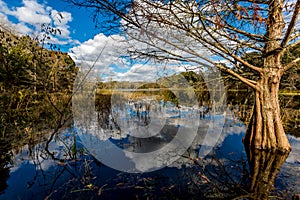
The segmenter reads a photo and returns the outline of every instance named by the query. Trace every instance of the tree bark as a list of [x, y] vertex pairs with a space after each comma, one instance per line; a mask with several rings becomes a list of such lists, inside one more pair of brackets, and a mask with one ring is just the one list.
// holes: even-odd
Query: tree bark
[[[278, 150], [282, 152], [288, 152], [292, 149], [285, 133], [281, 119], [279, 102], [278, 97], [280, 79], [280, 75], [278, 72], [277, 75], [264, 75], [258, 82], [258, 88], [255, 92], [255, 103], [254, 108], [250, 122], [244, 139], [244, 143], [247, 148], [251, 149], [272, 150], [270, 151]], [[270, 74], [275, 74], [273, 73], [267, 73]]]

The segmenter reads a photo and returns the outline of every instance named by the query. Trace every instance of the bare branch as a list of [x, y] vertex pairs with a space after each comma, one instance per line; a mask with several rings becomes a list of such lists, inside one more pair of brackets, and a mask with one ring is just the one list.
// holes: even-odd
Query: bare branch
[[297, 62], [300, 62], [300, 58], [297, 58], [295, 59], [288, 64], [283, 67], [283, 72], [284, 72], [295, 66], [299, 66], [299, 63]]
[[298, 34], [297, 34], [290, 36], [288, 43], [289, 42], [295, 40], [296, 40], [300, 37], [300, 33]]
[[242, 82], [256, 90], [258, 90], [260, 89], [256, 86], [257, 82], [252, 80], [250, 80], [244, 77], [229, 69], [220, 64], [216, 64], [216, 68], [217, 67], [221, 70], [228, 73], [242, 81]]
[[300, 44], [300, 40], [297, 41], [291, 44], [286, 47], [285, 47], [283, 52], [285, 52], [295, 47]]
[[210, 32], [205, 26], [204, 22], [201, 20], [203, 23], [203, 27], [206, 32], [209, 36], [215, 40], [215, 43], [212, 42], [207, 39], [203, 38], [201, 39], [204, 41], [208, 44], [213, 45], [213, 46], [229, 56], [230, 56], [234, 59], [241, 63], [247, 67], [258, 72], [262, 72], [262, 69], [257, 67], [250, 64], [233, 53], [228, 50], [227, 48], [222, 45], [222, 41], [221, 43], [215, 36], [213, 36]]
[[284, 48], [289, 41], [290, 39], [291, 34], [294, 28], [299, 15], [300, 9], [300, 0], [297, 0], [296, 6], [291, 20], [288, 27], [285, 35], [281, 43], [281, 47]]

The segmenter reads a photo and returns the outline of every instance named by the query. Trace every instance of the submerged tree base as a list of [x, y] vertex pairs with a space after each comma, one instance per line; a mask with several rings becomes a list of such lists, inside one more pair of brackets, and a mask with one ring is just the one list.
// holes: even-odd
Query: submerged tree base
[[[243, 142], [245, 146], [245, 148], [253, 151], [258, 150], [256, 151], [261, 151], [276, 152], [287, 153], [287, 154], [291, 151], [291, 147], [289, 143], [287, 137], [286, 139], [284, 138], [284, 142], [276, 140], [269, 139], [272, 137], [266, 138], [261, 138], [261, 136], [257, 136], [256, 131], [252, 130], [248, 130], [245, 137], [243, 138]], [[266, 136], [269, 134], [265, 133], [262, 135]], [[283, 136], [281, 137], [286, 137], [287, 136]]]
[[271, 151], [290, 152], [291, 148], [283, 127], [280, 114], [280, 109], [278, 99], [278, 93], [279, 83], [272, 83], [269, 85], [266, 84], [271, 81], [262, 79], [261, 81], [262, 83], [260, 89], [255, 92], [255, 103], [253, 113], [244, 139], [243, 140], [244, 144], [250, 149], [265, 150]]

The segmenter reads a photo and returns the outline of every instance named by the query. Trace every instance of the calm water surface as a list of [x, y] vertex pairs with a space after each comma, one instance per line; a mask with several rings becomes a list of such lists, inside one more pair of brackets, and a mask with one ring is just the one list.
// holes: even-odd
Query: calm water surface
[[[167, 105], [154, 104], [151, 109], [129, 102], [128, 104], [113, 108], [109, 110], [101, 110], [92, 114], [88, 120], [73, 125], [55, 136], [47, 149], [45, 140], [35, 144], [1, 150], [3, 166], [0, 171], [0, 199], [119, 199], [214, 199], [242, 197], [247, 198], [250, 181], [249, 177], [250, 171], [245, 150], [242, 141], [246, 128], [230, 111], [219, 113], [206, 112], [205, 116], [199, 114], [201, 108], [184, 107], [178, 108], [171, 104]], [[127, 173], [102, 164], [105, 160], [109, 160], [113, 163], [121, 163], [124, 158], [115, 157], [113, 153], [104, 151], [109, 144], [127, 152], [143, 154], [156, 151], [162, 148], [172, 141], [181, 130], [187, 136], [196, 128], [191, 127], [197, 119], [196, 135], [189, 149], [182, 155], [173, 154], [179, 158], [167, 166], [151, 171], [152, 163], [142, 159], [132, 160], [132, 165], [137, 172], [143, 170], [150, 171], [143, 173]], [[294, 193], [300, 193], [300, 138], [288, 135], [292, 150], [276, 177], [274, 188], [270, 195], [286, 198], [291, 198]], [[165, 162], [172, 156], [164, 155], [160, 158]], [[141, 132], [143, 137], [139, 137]]]

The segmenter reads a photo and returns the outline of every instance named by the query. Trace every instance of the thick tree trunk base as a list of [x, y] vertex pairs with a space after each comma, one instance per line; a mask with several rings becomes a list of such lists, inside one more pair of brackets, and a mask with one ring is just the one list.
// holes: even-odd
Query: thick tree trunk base
[[272, 151], [289, 152], [291, 151], [291, 147], [288, 140], [283, 127], [280, 115], [280, 110], [276, 91], [273, 95], [271, 91], [256, 91], [255, 102], [253, 113], [245, 136], [243, 140], [245, 146], [247, 146], [246, 148], [252, 149]]
[[[256, 129], [255, 130], [256, 125], [251, 125], [251, 127], [248, 127], [248, 129], [244, 138], [243, 141], [244, 144], [246, 149], [255, 150], [260, 150], [269, 151], [273, 152], [278, 151], [282, 153], [288, 153], [291, 151], [291, 147], [287, 138], [284, 132], [279, 132], [278, 130], [274, 130], [274, 132], [262, 132], [261, 135], [257, 135], [261, 133]], [[276, 135], [279, 135], [279, 138], [277, 139]]]
[[250, 123], [245, 136], [243, 140], [244, 145], [246, 149], [255, 150], [261, 150], [274, 152], [278, 151], [282, 153], [287, 153], [291, 151], [291, 147], [284, 131], [281, 131], [277, 129], [272, 129], [272, 131], [262, 130], [258, 128], [257, 122], [254, 122]]

